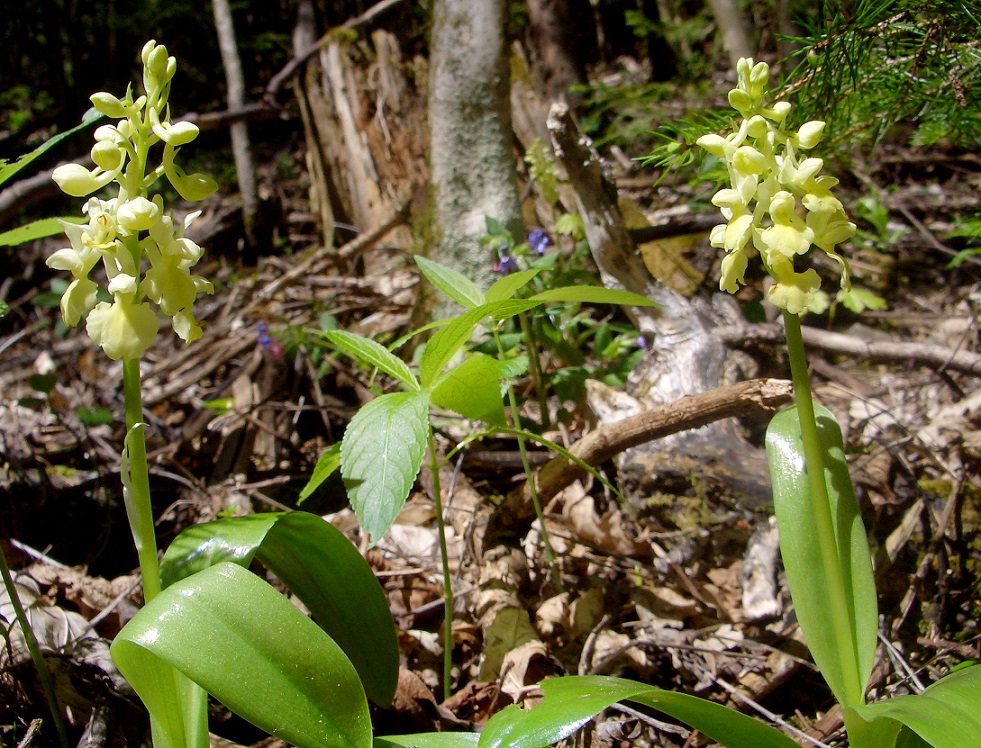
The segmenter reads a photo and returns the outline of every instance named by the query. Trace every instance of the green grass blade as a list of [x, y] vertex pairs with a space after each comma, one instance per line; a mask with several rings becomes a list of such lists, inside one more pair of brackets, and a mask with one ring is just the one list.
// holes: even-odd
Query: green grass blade
[[850, 707], [842, 662], [844, 657], [854, 658], [863, 691], [869, 679], [874, 662], [878, 621], [877, 600], [869, 547], [844, 455], [841, 432], [831, 413], [826, 408], [816, 407], [815, 411], [820, 440], [825, 454], [825, 477], [829, 494], [838, 561], [845, 587], [844, 594], [849, 615], [846, 625], [851, 627], [857, 652], [839, 652], [834, 627], [840, 623], [834, 619], [828, 602], [831, 591], [825, 574], [818, 537], [814, 530], [815, 510], [804, 465], [805, 461], [796, 408], [786, 409], [773, 418], [767, 432], [766, 442], [782, 556], [798, 620], [813, 659], [838, 700]]
[[218, 563], [230, 561], [247, 568], [254, 558], [259, 560], [271, 571], [304, 603], [320, 626], [341, 648], [356, 668], [369, 698], [384, 708], [390, 704], [397, 684], [399, 656], [395, 629], [384, 592], [366, 561], [341, 532], [318, 516], [304, 512], [261, 514], [230, 518], [191, 527], [180, 534], [167, 550], [162, 563], [163, 584], [167, 586]]
[[277, 738], [302, 748], [367, 748], [372, 745], [368, 704], [356, 671], [337, 643], [272, 587], [235, 563], [225, 563], [210, 567], [167, 588], [143, 608], [119, 633], [111, 647], [112, 659], [159, 721], [168, 715], [160, 715], [162, 698], [173, 698], [174, 687], [167, 665], [181, 672], [236, 713]]
[[630, 680], [600, 676], [573, 676], [542, 681], [541, 686], [545, 696], [539, 705], [527, 711], [512, 705], [490, 719], [481, 736], [479, 748], [538, 748], [552, 744], [572, 734], [605, 708], [617, 702], [626, 700], [650, 706], [687, 724], [728, 748], [796, 748], [796, 743], [782, 733], [748, 716], [715, 703], [689, 695], [663, 690]]

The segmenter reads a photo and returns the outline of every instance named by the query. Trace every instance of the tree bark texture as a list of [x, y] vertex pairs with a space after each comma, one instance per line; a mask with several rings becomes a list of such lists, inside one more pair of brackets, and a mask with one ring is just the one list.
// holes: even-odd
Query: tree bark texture
[[433, 259], [457, 270], [485, 289], [493, 280], [493, 254], [479, 242], [486, 234], [486, 216], [496, 219], [520, 241], [523, 231], [517, 182], [509, 100], [509, 47], [505, 38], [506, 0], [436, 0], [434, 5], [429, 98], [431, 193], [433, 245], [430, 249]]
[[[238, 184], [242, 197], [242, 211], [246, 240], [250, 246], [255, 246], [255, 235], [254, 230], [258, 205], [255, 168], [251, 154], [247, 125], [243, 120], [230, 125], [230, 134]], [[229, 109], [241, 109], [245, 103], [245, 87], [235, 34], [233, 20], [228, 0], [213, 0], [213, 10], [220, 51], [226, 79], [228, 105]]]
[[[424, 109], [419, 91], [407, 74], [395, 36], [378, 30], [368, 39], [354, 41], [338, 33], [309, 63], [296, 85], [308, 148], [308, 165], [311, 178], [311, 207], [321, 224], [325, 246], [333, 247], [352, 238], [349, 229], [337, 238], [338, 224], [346, 224], [358, 232], [367, 232], [389, 220], [426, 180]], [[302, 0], [293, 44], [298, 53], [318, 38], [313, 25], [313, 3]], [[393, 246], [406, 250], [414, 243], [408, 227], [395, 228], [387, 238]], [[387, 262], [382, 254], [370, 253], [365, 256], [366, 271], [384, 272], [377, 263]]]

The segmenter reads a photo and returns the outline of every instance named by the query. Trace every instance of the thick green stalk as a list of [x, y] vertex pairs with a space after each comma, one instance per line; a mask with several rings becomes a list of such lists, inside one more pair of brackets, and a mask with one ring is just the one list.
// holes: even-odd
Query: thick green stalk
[[805, 468], [810, 486], [814, 512], [813, 523], [820, 542], [823, 569], [828, 589], [828, 601], [835, 623], [835, 635], [847, 694], [851, 705], [863, 704], [865, 686], [858, 672], [857, 649], [848, 602], [848, 598], [833, 525], [831, 505], [826, 480], [824, 451], [820, 441], [809, 380], [808, 365], [803, 342], [799, 316], [784, 311], [788, 351], [805, 459]]
[[430, 455], [430, 468], [432, 473], [434, 498], [439, 545], [441, 554], [444, 590], [444, 656], [443, 689], [444, 701], [451, 696], [451, 681], [453, 638], [452, 631], [453, 609], [454, 603], [445, 530], [441, 492], [441, 485], [439, 473], [440, 467], [435, 444], [432, 427], [428, 425], [428, 443]]
[[126, 415], [126, 425], [130, 486], [124, 493], [125, 506], [138, 555], [143, 582], [144, 598], [148, 602], [160, 592], [161, 587], [146, 454], [139, 359], [126, 359], [124, 363], [124, 395]]
[[52, 683], [47, 663], [42, 654], [21, 602], [4, 553], [0, 546], [0, 573], [16, 618], [20, 625], [27, 648], [35, 667], [51, 712], [60, 745], [64, 748], [68, 748], [69, 744], [59, 702]]

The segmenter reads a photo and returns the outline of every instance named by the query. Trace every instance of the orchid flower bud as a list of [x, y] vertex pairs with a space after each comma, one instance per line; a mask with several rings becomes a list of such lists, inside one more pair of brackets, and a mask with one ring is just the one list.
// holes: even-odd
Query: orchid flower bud
[[99, 189], [109, 183], [114, 175], [98, 166], [90, 171], [80, 164], [66, 164], [56, 168], [52, 174], [52, 178], [65, 193], [73, 197], [84, 197]]

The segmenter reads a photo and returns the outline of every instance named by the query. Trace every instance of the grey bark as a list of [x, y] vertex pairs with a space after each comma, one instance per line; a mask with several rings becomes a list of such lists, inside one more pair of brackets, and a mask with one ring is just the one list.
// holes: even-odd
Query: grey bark
[[729, 55], [731, 67], [735, 70], [738, 59], [745, 57], [749, 58], [754, 56], [752, 43], [737, 4], [736, 0], [709, 0], [709, 4], [723, 38], [724, 47]]
[[435, 0], [429, 95], [431, 190], [433, 245], [430, 250], [433, 259], [457, 270], [485, 289], [493, 280], [493, 253], [479, 242], [486, 233], [486, 216], [496, 219], [520, 240], [522, 226], [510, 116], [509, 86], [510, 82], [505, 0]]
[[[213, 0], [213, 8], [216, 28], [222, 60], [226, 78], [228, 105], [230, 109], [238, 109], [243, 107], [245, 102], [245, 85], [235, 35], [233, 22], [228, 0]], [[231, 125], [230, 130], [233, 154], [237, 175], [238, 184], [243, 200], [243, 220], [247, 242], [251, 246], [255, 244], [254, 229], [258, 204], [255, 170], [251, 154], [247, 125], [243, 120]]]

